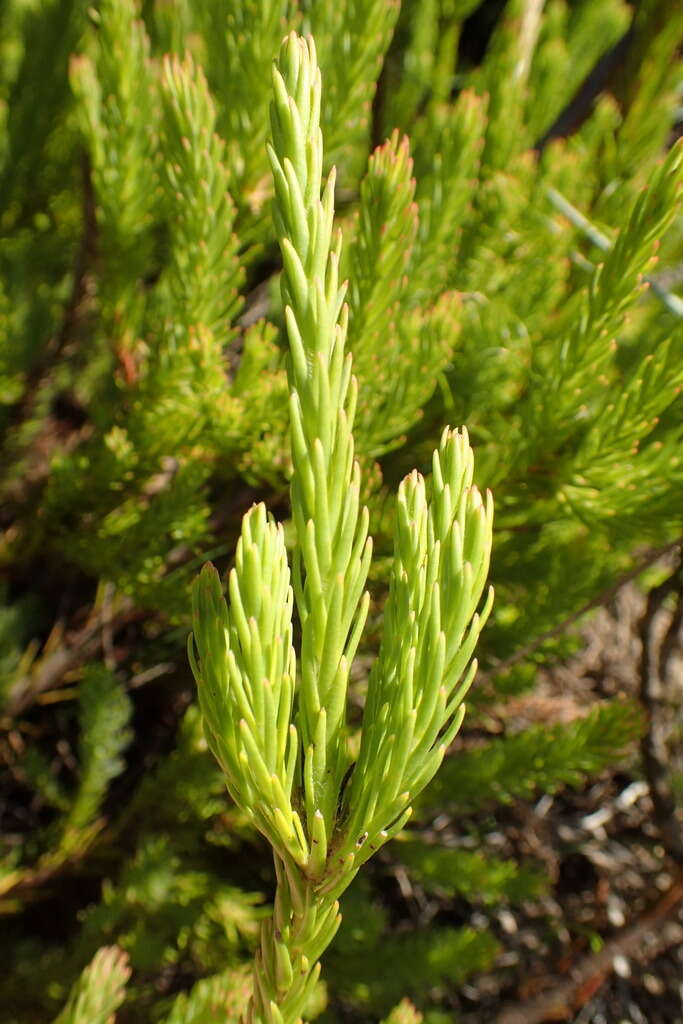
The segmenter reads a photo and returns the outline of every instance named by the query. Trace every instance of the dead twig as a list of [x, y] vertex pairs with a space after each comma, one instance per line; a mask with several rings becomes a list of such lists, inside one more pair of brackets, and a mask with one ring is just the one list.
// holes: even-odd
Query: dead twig
[[570, 977], [532, 1000], [506, 1008], [494, 1019], [493, 1024], [540, 1024], [544, 1022], [569, 1020], [593, 996], [612, 973], [615, 959], [620, 956], [641, 961], [652, 959], [668, 945], [661, 926], [678, 911], [683, 901], [683, 872], [681, 872], [657, 903], [630, 925], [622, 929], [606, 942], [599, 952], [585, 956], [570, 969]]
[[68, 636], [59, 647], [39, 660], [34, 668], [15, 681], [10, 690], [4, 711], [6, 716], [11, 719], [22, 713], [37, 700], [39, 696], [59, 683], [66, 673], [82, 665], [102, 649], [114, 632], [143, 614], [135, 611], [132, 600], [123, 596], [114, 612], [107, 606], [83, 629]]
[[[671, 729], [670, 724], [673, 714], [670, 695], [670, 666], [683, 622], [683, 582], [680, 560], [674, 572], [658, 586], [650, 591], [640, 625], [641, 652], [640, 671], [640, 700], [646, 714], [647, 728], [640, 743], [644, 773], [648, 784], [653, 805], [653, 816], [666, 851], [678, 863], [683, 865], [683, 835], [671, 782], [669, 738]], [[662, 636], [661, 617], [664, 603], [673, 597], [674, 606], [668, 625]]]
[[0, 881], [0, 915], [14, 912], [17, 900], [25, 900], [37, 897], [43, 886], [56, 879], [68, 869], [74, 869], [84, 860], [106, 825], [106, 819], [100, 818], [78, 832], [76, 836], [68, 837], [70, 842], [42, 855], [35, 866], [17, 869], [6, 874]]

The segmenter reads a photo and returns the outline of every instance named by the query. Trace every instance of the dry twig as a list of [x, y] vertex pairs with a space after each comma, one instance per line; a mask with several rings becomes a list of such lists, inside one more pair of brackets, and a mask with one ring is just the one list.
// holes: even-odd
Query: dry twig
[[624, 957], [641, 961], [651, 959], [660, 953], [667, 943], [663, 935], [662, 924], [679, 910], [683, 899], [683, 872], [681, 872], [658, 902], [632, 924], [622, 929], [606, 942], [599, 952], [585, 956], [574, 965], [568, 978], [532, 1000], [506, 1008], [494, 1019], [493, 1024], [540, 1024], [544, 1022], [569, 1020], [598, 990], [611, 975], [616, 957]]
[[135, 611], [131, 599], [123, 597], [114, 613], [108, 607], [99, 612], [89, 624], [79, 631], [72, 634], [64, 643], [38, 661], [35, 667], [16, 680], [10, 690], [4, 710], [6, 716], [11, 719], [22, 713], [37, 700], [39, 696], [59, 683], [66, 674], [92, 658], [111, 638], [116, 630], [144, 613]]
[[[650, 591], [640, 626], [641, 647], [640, 682], [640, 699], [646, 714], [647, 728], [641, 740], [641, 751], [644, 773], [648, 784], [653, 805], [653, 815], [667, 853], [679, 864], [683, 864], [683, 835], [671, 782], [669, 738], [672, 713], [670, 692], [672, 656], [676, 650], [683, 619], [683, 579], [680, 562], [668, 578]], [[674, 607], [665, 631], [661, 636], [661, 614], [665, 601], [673, 597]]]

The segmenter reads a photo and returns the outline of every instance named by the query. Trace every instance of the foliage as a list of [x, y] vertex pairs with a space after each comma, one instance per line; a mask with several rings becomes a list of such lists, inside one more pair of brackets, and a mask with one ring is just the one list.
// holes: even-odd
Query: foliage
[[125, 998], [125, 984], [129, 975], [126, 956], [117, 947], [103, 947], [97, 953], [88, 967], [84, 970], [74, 988], [65, 1007], [56, 1020], [54, 1024], [113, 1024], [115, 1011]]
[[[473, 483], [496, 496], [491, 582], [497, 599], [477, 649], [484, 670], [470, 692], [468, 718], [438, 777], [415, 802], [409, 837], [368, 862], [343, 899], [343, 921], [305, 1013], [416, 1021], [457, 1006], [457, 982], [496, 956], [491, 935], [470, 929], [466, 909], [534, 890], [535, 865], [485, 861], [467, 843], [441, 849], [428, 842], [433, 814], [452, 813], [473, 842], [495, 807], [576, 785], [629, 753], [641, 724], [631, 705], [609, 700], [566, 726], [551, 722], [518, 731], [504, 704], [579, 642], [566, 624], [681, 533], [682, 221], [679, 213], [683, 11], [674, 0], [550, 0], [383, 2], [124, 0], [9, 0], [0, 10], [0, 517], [3, 806], [7, 808], [0, 875], [3, 1022], [37, 1024], [73, 1009], [116, 945], [130, 958], [126, 1021], [194, 1021], [248, 995], [248, 969], [276, 882], [258, 826], [271, 830], [277, 808], [310, 850], [320, 794], [326, 837], [335, 836], [339, 799], [363, 835], [361, 788], [373, 786], [407, 720], [401, 702], [390, 703], [384, 731], [366, 729], [389, 679], [428, 622], [425, 606], [409, 628], [391, 539], [407, 522], [421, 488], [399, 481], [416, 466], [433, 494], [431, 459], [447, 423], [465, 424], [476, 456]], [[299, 612], [290, 629], [306, 685], [285, 679], [294, 661], [281, 657], [281, 725], [295, 706], [297, 738], [267, 751], [266, 766], [296, 757], [289, 804], [261, 774], [248, 783], [260, 800], [243, 811], [233, 804], [203, 737], [183, 648], [190, 623], [189, 583], [207, 557], [236, 574], [242, 601], [252, 601], [245, 574], [261, 543], [276, 546], [282, 594], [290, 562]], [[347, 346], [358, 382], [353, 442], [361, 473], [328, 461], [307, 476], [306, 461], [318, 424], [314, 401], [287, 360], [288, 303], [305, 321], [308, 292], [297, 297], [297, 260], [306, 264], [305, 224], [286, 219], [292, 139], [274, 137], [282, 177], [275, 191], [267, 150], [272, 61], [288, 31], [314, 34], [323, 79], [321, 176], [339, 168], [332, 201], [344, 239], [337, 290], [348, 279]], [[360, 640], [334, 586], [315, 590], [310, 555], [327, 565], [319, 517], [322, 473], [360, 546], [342, 564], [371, 595]], [[381, 908], [387, 870], [398, 863], [437, 899], [466, 908], [451, 927], [427, 936], [394, 933], [403, 901]], [[330, 782], [318, 790], [299, 773], [321, 725], [310, 656], [330, 636], [330, 666], [349, 643], [344, 671], [321, 682]], [[230, 770], [238, 737], [221, 725], [209, 730], [209, 743]], [[377, 834], [403, 806], [389, 788], [377, 796]], [[304, 434], [289, 443], [289, 385], [299, 393]], [[420, 984], [400, 986], [391, 956], [410, 957]], [[388, 953], [369, 977], [369, 951], [380, 941]], [[251, 512], [237, 558], [242, 516], [257, 501], [269, 512]], [[239, 673], [256, 671], [252, 656], [240, 648]], [[361, 555], [366, 531], [374, 537], [375, 559]], [[488, 734], [491, 704], [505, 732]], [[234, 776], [232, 795], [247, 799], [243, 776]], [[275, 608], [276, 586], [255, 618]], [[222, 616], [222, 595], [214, 582], [211, 599]]]
[[543, 879], [540, 873], [532, 868], [521, 866], [517, 862], [488, 857], [476, 852], [435, 846], [431, 847], [421, 841], [410, 840], [400, 845], [400, 858], [409, 870], [411, 876], [428, 891], [437, 891], [450, 896], [457, 894], [467, 898], [476, 892], [479, 899], [486, 903], [495, 903], [505, 901], [515, 902], [537, 896], [543, 888]]
[[479, 748], [473, 748], [450, 760], [423, 798], [421, 813], [427, 815], [441, 808], [450, 807], [467, 812], [493, 803], [508, 803], [518, 796], [532, 796], [538, 791], [551, 793], [566, 785], [580, 785], [585, 776], [599, 772], [627, 753], [629, 746], [642, 730], [641, 716], [633, 704], [616, 702], [597, 707], [584, 717], [564, 726], [534, 726], [502, 739], [494, 740]]
[[[272, 144], [269, 150], [275, 189], [274, 215], [283, 259], [282, 291], [290, 350], [288, 363], [292, 457], [291, 506], [296, 535], [291, 586], [283, 530], [258, 503], [245, 514], [225, 604], [214, 567], [206, 566], [193, 589], [194, 633], [188, 646], [209, 743], [222, 768], [232, 797], [273, 847], [277, 880], [273, 918], [263, 926], [246, 1020], [264, 1022], [301, 1021], [319, 974], [318, 960], [339, 926], [338, 900], [364, 862], [403, 827], [411, 812], [411, 803], [435, 773], [464, 718], [463, 700], [477, 668], [471, 654], [491, 607], [493, 592], [477, 615], [489, 565], [493, 511], [490, 493], [485, 504], [473, 483], [473, 458], [466, 434], [446, 428], [433, 458], [432, 487], [428, 501], [423, 477], [415, 471], [400, 484], [391, 581], [381, 648], [369, 680], [357, 761], [353, 763], [346, 729], [348, 679], [367, 614], [370, 596], [364, 589], [371, 557], [367, 507], [360, 507], [360, 466], [354, 459], [353, 431], [357, 385], [345, 347], [348, 313], [338, 275], [342, 235], [332, 241], [335, 173], [332, 169], [320, 199], [322, 155], [320, 75], [313, 41], [291, 34], [284, 41], [273, 73]], [[292, 644], [292, 612], [295, 599], [302, 632], [298, 658]], [[301, 675], [295, 708], [296, 661]]]

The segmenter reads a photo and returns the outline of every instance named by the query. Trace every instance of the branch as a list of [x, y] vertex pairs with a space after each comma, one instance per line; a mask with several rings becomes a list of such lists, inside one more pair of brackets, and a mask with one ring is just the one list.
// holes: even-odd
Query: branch
[[[612, 247], [612, 243], [609, 238], [586, 217], [561, 193], [551, 186], [547, 186], [545, 190], [548, 198], [552, 205], [576, 227], [580, 230], [590, 242], [603, 252], [608, 252]], [[649, 285], [653, 293], [670, 313], [679, 318], [683, 318], [683, 300], [674, 293], [667, 291], [659, 279], [645, 274], [644, 279]], [[592, 272], [595, 268], [591, 261], [586, 261], [578, 253], [574, 257], [578, 265]]]
[[609, 89], [614, 80], [620, 65], [628, 54], [633, 38], [633, 26], [631, 25], [624, 35], [601, 57], [582, 82], [574, 96], [557, 118], [555, 122], [538, 141], [535, 148], [541, 153], [552, 140], [573, 136], [591, 114], [597, 97], [603, 92]]
[[[34, 866], [12, 870], [0, 878], [0, 914], [12, 913], [12, 904], [19, 900], [38, 898], [42, 887], [62, 874], [69, 868], [74, 868], [83, 861], [90, 852], [93, 844], [103, 830], [106, 824], [106, 818], [100, 818], [71, 836], [72, 843], [44, 853]], [[77, 837], [77, 843], [72, 840]]]
[[[650, 591], [640, 626], [641, 650], [640, 673], [640, 700], [645, 711], [648, 727], [640, 742], [643, 767], [653, 804], [653, 815], [666, 851], [678, 864], [683, 864], [683, 833], [677, 814], [677, 807], [671, 783], [669, 740], [670, 730], [666, 721], [668, 711], [671, 718], [671, 703], [666, 693], [671, 659], [683, 621], [683, 583], [680, 560], [675, 570], [662, 584]], [[664, 603], [671, 595], [675, 595], [675, 605], [670, 622], [662, 638], [658, 627], [659, 615]]]
[[678, 911], [683, 901], [683, 872], [681, 872], [667, 891], [651, 909], [647, 911], [631, 925], [618, 931], [613, 938], [607, 941], [599, 952], [585, 956], [571, 970], [570, 977], [534, 999], [505, 1009], [493, 1020], [492, 1024], [540, 1024], [548, 1020], [569, 1020], [586, 1003], [605, 982], [612, 972], [615, 959], [619, 956], [636, 959], [641, 961], [651, 959], [665, 948], [666, 942], [663, 938], [662, 923]]
[[71, 635], [68, 641], [51, 653], [43, 657], [33, 669], [22, 676], [11, 686], [4, 710], [6, 716], [13, 718], [22, 713], [36, 701], [41, 694], [55, 686], [67, 673], [93, 657], [113, 633], [127, 623], [144, 614], [134, 609], [132, 600], [122, 596], [117, 610], [113, 614], [109, 608], [101, 609], [97, 614], [95, 620], [81, 630]]

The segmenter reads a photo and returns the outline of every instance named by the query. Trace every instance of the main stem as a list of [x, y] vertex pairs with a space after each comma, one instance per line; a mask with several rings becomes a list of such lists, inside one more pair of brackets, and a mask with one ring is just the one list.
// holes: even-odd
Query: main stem
[[[348, 311], [344, 305], [345, 285], [339, 281], [341, 237], [333, 238], [334, 204], [334, 170], [322, 188], [323, 142], [320, 127], [321, 81], [313, 41], [291, 34], [285, 39], [273, 71], [272, 142], [269, 152], [274, 181], [274, 217], [283, 260], [282, 291], [290, 350], [288, 369], [292, 451], [292, 517], [296, 533], [292, 582], [301, 631], [296, 713], [293, 724], [300, 744], [295, 768], [294, 801], [301, 813], [306, 855], [297, 861], [283, 844], [274, 845], [277, 886], [273, 918], [262, 926], [260, 948], [255, 961], [253, 997], [245, 1019], [252, 1024], [298, 1024], [319, 975], [319, 957], [335, 935], [340, 919], [335, 895], [353, 878], [352, 862], [332, 865], [328, 856], [335, 831], [341, 790], [350, 761], [346, 738], [346, 697], [349, 674], [368, 608], [369, 597], [364, 591], [371, 554], [367, 511], [360, 504], [360, 469], [354, 457], [353, 430], [356, 396], [350, 357], [345, 351]], [[342, 875], [341, 882], [331, 891], [330, 875]]]
[[303, 1011], [320, 974], [319, 957], [336, 931], [340, 920], [338, 901], [320, 896], [315, 890], [315, 886], [292, 860], [275, 854], [274, 858], [277, 880], [273, 916], [262, 924], [260, 942], [253, 968], [253, 995], [246, 1016], [246, 1024], [301, 1024]]

